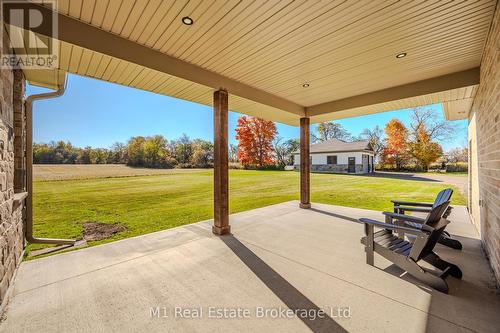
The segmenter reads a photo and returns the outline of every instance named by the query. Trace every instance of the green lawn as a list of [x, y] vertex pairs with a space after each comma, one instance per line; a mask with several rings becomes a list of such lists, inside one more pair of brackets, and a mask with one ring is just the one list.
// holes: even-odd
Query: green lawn
[[[34, 181], [34, 220], [35, 236], [43, 237], [79, 238], [82, 234], [81, 223], [89, 221], [112, 223], [119, 222], [127, 226], [128, 230], [104, 241], [93, 242], [92, 245], [170, 228], [212, 218], [212, 208], [213, 174], [212, 169], [151, 176], [48, 181]], [[311, 192], [313, 202], [332, 204], [383, 211], [391, 209], [390, 200], [395, 198], [422, 201], [432, 201], [438, 191], [450, 185], [437, 182], [425, 182], [375, 177], [323, 174], [311, 174], [312, 187]], [[298, 199], [299, 177], [298, 172], [230, 170], [230, 209], [232, 213], [243, 211], [278, 203]], [[463, 197], [455, 190], [453, 204], [466, 204]], [[30, 245], [29, 250], [41, 248], [43, 245]]]

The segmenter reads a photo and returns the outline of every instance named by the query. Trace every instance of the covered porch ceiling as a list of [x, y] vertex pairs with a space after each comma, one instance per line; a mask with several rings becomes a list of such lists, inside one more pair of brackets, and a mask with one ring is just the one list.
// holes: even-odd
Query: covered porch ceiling
[[[58, 4], [59, 64], [57, 71], [24, 70], [30, 84], [54, 88], [60, 83], [61, 74], [67, 72], [103, 80], [211, 106], [213, 89], [226, 88], [231, 95], [229, 110], [297, 126], [301, 117], [311, 117], [311, 123], [436, 103], [443, 103], [446, 119], [466, 119], [479, 83], [479, 66], [497, 0], [465, 1], [334, 1], [291, 0], [277, 1], [244, 1], [78, 0], [59, 0]], [[193, 25], [183, 24], [182, 17], [191, 17]], [[406, 53], [406, 57], [396, 58], [400, 53]]]

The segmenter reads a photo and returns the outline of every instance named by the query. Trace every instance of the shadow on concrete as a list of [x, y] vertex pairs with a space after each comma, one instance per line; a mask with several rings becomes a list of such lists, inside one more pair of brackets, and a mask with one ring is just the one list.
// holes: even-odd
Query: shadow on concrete
[[334, 213], [316, 208], [313, 207], [308, 210], [323, 214], [331, 216], [337, 218], [353, 222], [360, 223], [362, 223], [358, 221], [358, 219], [343, 215]]
[[[486, 260], [482, 255], [478, 257], [478, 252], [481, 253], [481, 244], [479, 239], [453, 235], [453, 237], [465, 245], [463, 250], [456, 250], [437, 244], [435, 250], [444, 260], [454, 263], [460, 267], [464, 274], [461, 280], [450, 276], [446, 278], [449, 288], [448, 294], [437, 291], [418, 280], [400, 268], [393, 264], [381, 270], [415, 285], [423, 291], [429, 294], [429, 303], [427, 313], [426, 331], [439, 331], [451, 329], [478, 332], [497, 332], [500, 324], [500, 319], [497, 315], [500, 303], [498, 297], [500, 291], [496, 288], [494, 276], [487, 265], [478, 266], [477, 262]], [[469, 317], [474, 319], [474, 325], [466, 321], [458, 322], [451, 320], [459, 314], [465, 318]]]
[[281, 300], [287, 305], [287, 307], [297, 313], [308, 313], [305, 315], [296, 316], [300, 319], [314, 332], [318, 333], [327, 332], [347, 332], [345, 329], [326, 314], [320, 317], [316, 315], [322, 310], [278, 273], [261, 259], [253, 252], [232, 235], [219, 237], [256, 276]]
[[28, 257], [30, 258], [42, 255], [45, 255], [54, 253], [68, 249], [73, 248], [73, 245], [59, 245], [61, 246], [57, 246], [44, 248], [37, 250], [33, 250], [29, 252]]
[[51, 254], [70, 249], [74, 249], [83, 248], [87, 246], [87, 242], [84, 240], [77, 240], [75, 244], [71, 245], [62, 245], [50, 247], [43, 248], [38, 250], [33, 250], [29, 252], [28, 257], [31, 258], [37, 257], [43, 255]]

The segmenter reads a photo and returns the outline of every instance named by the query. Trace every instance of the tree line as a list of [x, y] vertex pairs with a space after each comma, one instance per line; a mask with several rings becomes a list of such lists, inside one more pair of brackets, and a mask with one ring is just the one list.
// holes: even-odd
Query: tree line
[[[435, 111], [427, 109], [415, 108], [412, 113], [408, 129], [400, 120], [393, 118], [383, 129], [378, 126], [364, 129], [358, 136], [354, 136], [335, 121], [319, 123], [311, 134], [311, 142], [319, 142], [334, 139], [345, 141], [368, 140], [374, 149], [379, 168], [401, 170], [428, 170], [430, 166], [438, 161], [445, 163], [463, 163], [467, 161], [467, 149], [453, 149], [449, 154], [445, 154], [438, 142], [452, 136], [455, 129], [451, 123], [437, 119]], [[207, 140], [197, 139], [192, 140], [185, 134], [178, 139], [169, 141], [162, 135], [132, 137], [127, 143], [116, 143], [109, 149], [88, 147], [82, 148], [74, 147], [70, 143], [61, 141], [44, 144], [34, 144], [33, 163], [44, 164], [125, 164], [130, 166], [158, 168], [209, 168], [213, 166], [213, 143]], [[287, 165], [293, 165], [293, 153], [299, 150], [299, 139], [285, 139], [279, 136], [274, 122], [248, 116], [243, 116], [238, 119], [236, 131], [237, 145], [229, 144], [229, 159], [233, 167], [239, 167], [261, 169], [282, 169]]]
[[[156, 135], [148, 137], [136, 136], [129, 139], [127, 143], [115, 143], [109, 148], [75, 147], [71, 143], [63, 141], [33, 144], [33, 159], [35, 164], [125, 164], [136, 167], [165, 168], [208, 168], [213, 167], [213, 157], [214, 147], [212, 142], [200, 139], [191, 140], [186, 134], [177, 139], [169, 141], [163, 135]], [[293, 152], [299, 149], [299, 139], [293, 139], [286, 140], [277, 135], [276, 125], [272, 122], [257, 118], [243, 116], [238, 121], [236, 132], [236, 137], [239, 141], [238, 145], [232, 144], [228, 145], [231, 167], [254, 169], [283, 169], [285, 165], [293, 164]]]
[[213, 145], [210, 141], [199, 139], [192, 140], [185, 134], [178, 139], [169, 141], [162, 135], [156, 135], [148, 137], [140, 136], [133, 137], [126, 143], [114, 143], [110, 149], [86, 147], [82, 148], [74, 147], [71, 143], [62, 141], [38, 144], [33, 144], [33, 163], [38, 164], [125, 164], [136, 167], [165, 168], [179, 167], [184, 168], [209, 168], [213, 166]]

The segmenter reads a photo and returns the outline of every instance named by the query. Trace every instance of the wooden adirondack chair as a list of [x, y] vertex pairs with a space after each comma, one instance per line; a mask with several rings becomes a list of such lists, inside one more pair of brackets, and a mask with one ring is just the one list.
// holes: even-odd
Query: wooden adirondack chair
[[[394, 200], [390, 200], [394, 205], [394, 213], [401, 214], [405, 214], [405, 212], [417, 212], [428, 213], [435, 207], [446, 201], [450, 201], [453, 191], [450, 187], [439, 192], [434, 202], [435, 203], [417, 202], [413, 202]], [[441, 236], [438, 242], [448, 247], [460, 250], [462, 249], [462, 244], [457, 240], [452, 238], [452, 237], [448, 232], [444, 231]], [[444, 218], [447, 218], [451, 212], [452, 208], [453, 207], [449, 206], [443, 215]], [[386, 222], [390, 223], [394, 222], [398, 223], [391, 216], [386, 214]], [[421, 219], [416, 221], [412, 223], [424, 223], [425, 219]], [[404, 232], [400, 232], [400, 237], [404, 237]]]
[[[416, 218], [412, 216], [404, 215], [399, 216], [397, 219], [406, 221], [404, 225], [400, 225], [382, 222], [365, 218], [358, 219], [365, 225], [365, 236], [361, 239], [361, 243], [365, 245], [366, 257], [367, 264], [374, 266], [374, 253], [377, 253], [393, 263], [413, 276], [417, 279], [439, 291], [446, 293], [448, 292], [448, 285], [445, 278], [449, 275], [458, 278], [462, 278], [462, 273], [459, 267], [440, 258], [433, 250], [449, 221], [442, 217], [449, 206], [449, 200], [435, 207], [430, 211], [424, 223], [414, 223]], [[393, 233], [400, 231], [414, 235], [416, 240], [412, 243], [398, 237]], [[422, 259], [439, 270], [438, 272], [423, 267], [418, 264]], [[376, 232], [374, 232], [375, 227], [382, 229]]]

